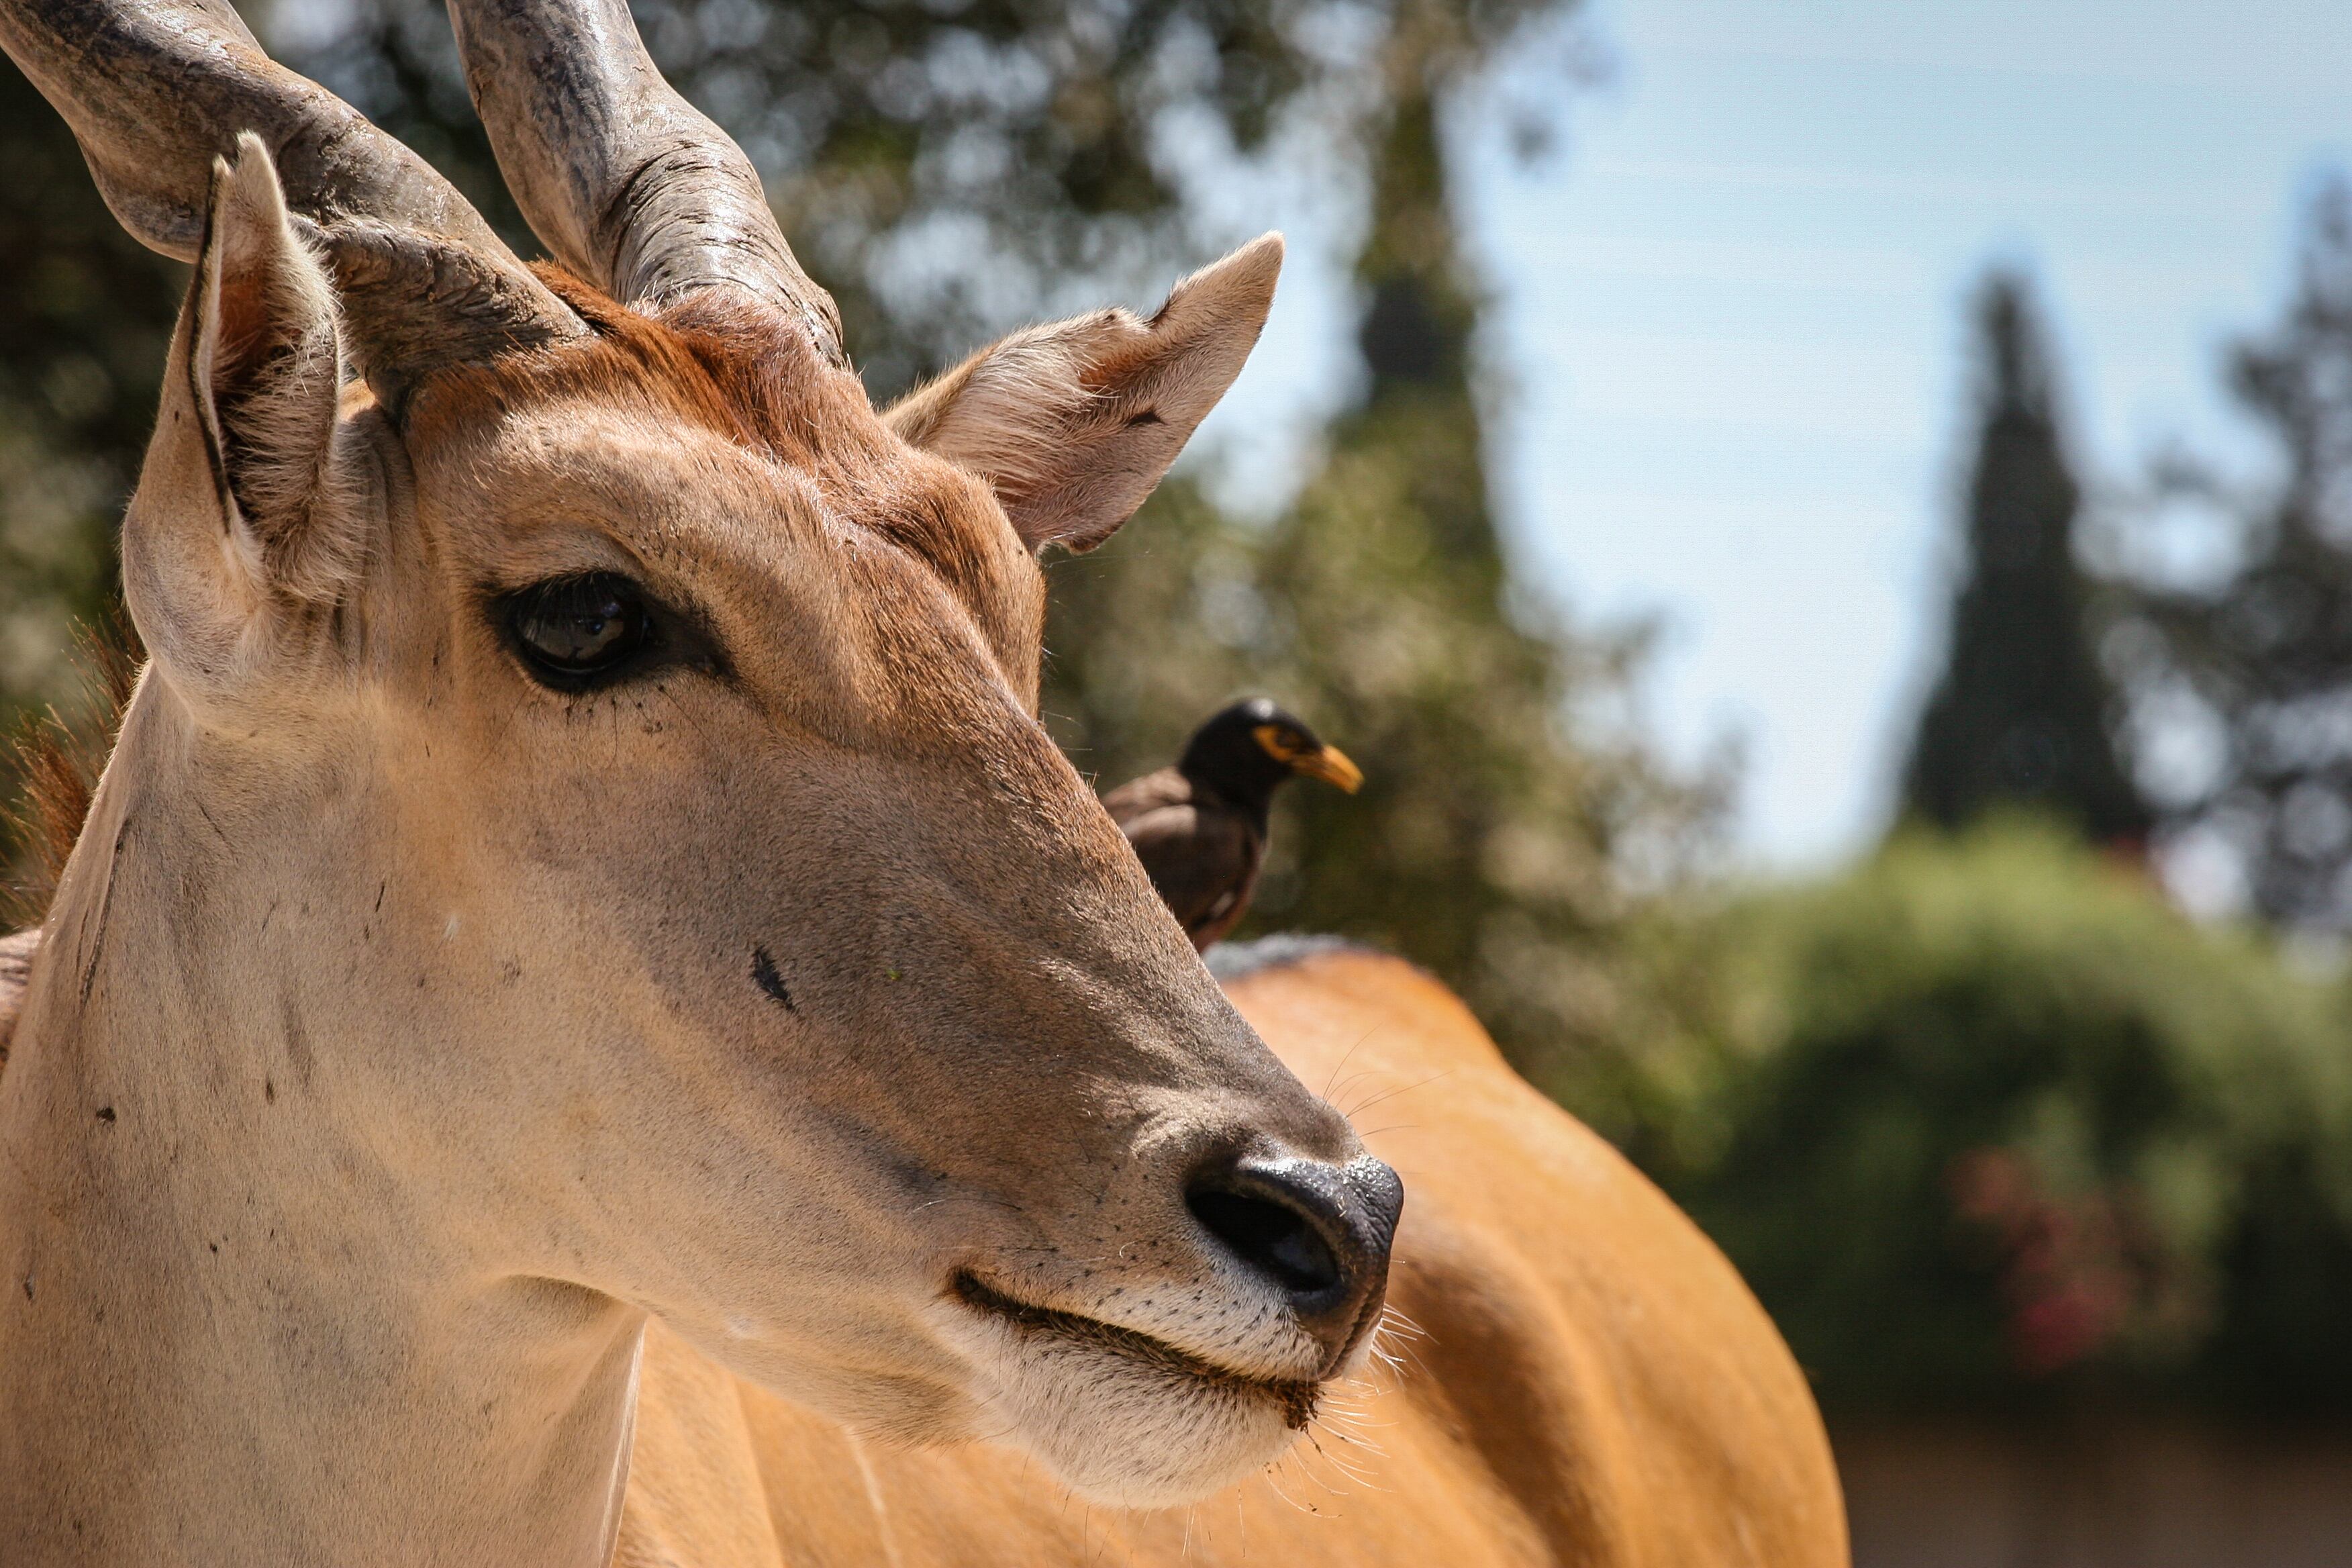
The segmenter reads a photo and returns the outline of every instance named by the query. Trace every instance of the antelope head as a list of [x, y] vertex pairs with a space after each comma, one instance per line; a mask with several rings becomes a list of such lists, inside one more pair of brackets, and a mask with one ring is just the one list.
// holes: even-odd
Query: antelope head
[[833, 304], [797, 268], [743, 154], [656, 74], [622, 0], [452, 0], [469, 83], [512, 191], [558, 266], [524, 267], [432, 169], [330, 95], [268, 61], [223, 0], [5, 0], [0, 40], [74, 126], [110, 206], [145, 243], [194, 262], [152, 447], [122, 532], [126, 597], [152, 658], [56, 906], [10, 1070], [25, 1104], [106, 1097], [91, 1137], [173, 1139], [176, 1214], [264, 1205], [269, 1240], [316, 1263], [310, 1333], [364, 1339], [336, 1314], [373, 1271], [488, 1302], [514, 1346], [623, 1343], [653, 1313], [727, 1368], [873, 1433], [918, 1441], [1002, 1436], [1095, 1498], [1148, 1504], [1193, 1498], [1271, 1459], [1365, 1345], [1402, 1191], [1332, 1110], [1290, 1078], [1222, 997], [1102, 810], [1036, 721], [1044, 549], [1094, 546], [1131, 513], [1241, 367], [1268, 310], [1282, 247], [1271, 236], [1181, 283], [1148, 321], [1116, 310], [1016, 334], [880, 413], [846, 364]]

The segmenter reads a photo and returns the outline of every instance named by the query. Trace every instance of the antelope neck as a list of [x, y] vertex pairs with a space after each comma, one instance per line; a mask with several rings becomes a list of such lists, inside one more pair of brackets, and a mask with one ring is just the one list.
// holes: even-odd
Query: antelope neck
[[0, 1089], [0, 1559], [11, 1563], [476, 1562], [569, 1568], [609, 1561], [626, 1479], [644, 1314], [582, 1286], [497, 1273], [426, 1220], [431, 1196], [394, 1177], [326, 1088], [306, 1089], [289, 1037], [320, 1058], [369, 1020], [299, 1020], [266, 1003], [231, 942], [191, 963], [199, 931], [224, 928], [217, 908], [191, 914], [172, 868], [187, 866], [185, 790], [119, 788], [116, 766], [61, 892]]

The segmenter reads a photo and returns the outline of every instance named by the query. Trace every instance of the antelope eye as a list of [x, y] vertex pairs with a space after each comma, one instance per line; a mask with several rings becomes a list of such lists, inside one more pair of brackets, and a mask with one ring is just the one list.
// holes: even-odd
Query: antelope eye
[[506, 622], [514, 645], [532, 673], [564, 689], [577, 689], [599, 678], [617, 673], [645, 651], [653, 640], [652, 620], [641, 590], [626, 579], [607, 573], [545, 582], [511, 596]]

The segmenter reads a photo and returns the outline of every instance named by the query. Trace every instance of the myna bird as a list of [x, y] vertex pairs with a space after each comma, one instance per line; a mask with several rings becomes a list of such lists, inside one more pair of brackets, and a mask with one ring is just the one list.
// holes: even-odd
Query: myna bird
[[1352, 794], [1363, 781], [1360, 770], [1338, 749], [1320, 741], [1305, 722], [1263, 697], [1236, 702], [1213, 715], [1194, 732], [1177, 764], [1131, 781], [1105, 795], [1104, 804], [1134, 847], [1159, 892], [1201, 952], [1225, 934], [1245, 913], [1265, 858], [1271, 798], [1276, 787], [1294, 775], [1315, 777]]

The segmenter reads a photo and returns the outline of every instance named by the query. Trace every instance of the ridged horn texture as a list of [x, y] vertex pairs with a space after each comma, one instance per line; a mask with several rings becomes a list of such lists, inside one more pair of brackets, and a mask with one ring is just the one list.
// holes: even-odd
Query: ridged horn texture
[[237, 134], [251, 130], [271, 150], [289, 207], [331, 260], [360, 361], [373, 380], [410, 381], [439, 364], [584, 333], [584, 323], [511, 254], [470, 205], [430, 165], [328, 90], [270, 60], [226, 0], [0, 0], [0, 45], [70, 125], [107, 204], [132, 236], [157, 252], [193, 261], [202, 242], [213, 161], [233, 155]]
[[526, 218], [556, 258], [624, 302], [658, 307], [710, 287], [739, 290], [798, 321], [826, 360], [845, 365], [837, 308], [799, 267], [773, 216], [755, 172], [739, 146], [665, 80], [648, 57], [625, 0], [448, 0], [469, 89], [508, 184]]

